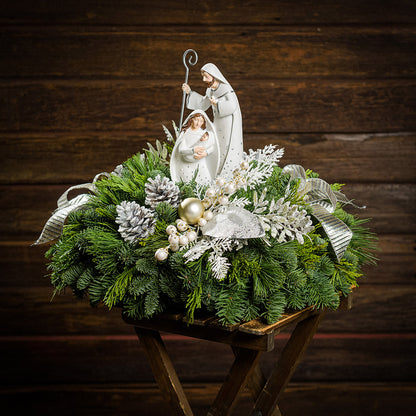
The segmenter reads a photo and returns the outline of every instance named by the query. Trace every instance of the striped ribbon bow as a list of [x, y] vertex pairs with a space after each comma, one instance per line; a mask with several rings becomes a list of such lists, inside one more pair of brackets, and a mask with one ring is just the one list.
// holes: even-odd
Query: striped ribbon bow
[[66, 218], [69, 214], [85, 205], [90, 199], [92, 195], [90, 194], [81, 194], [69, 200], [68, 199], [68, 195], [70, 191], [78, 189], [85, 189], [92, 192], [96, 191], [95, 183], [99, 178], [101, 176], [108, 176], [110, 175], [104, 172], [96, 175], [92, 183], [79, 184], [71, 187], [65, 191], [57, 201], [57, 208], [47, 222], [44, 227], [37, 241], [32, 245], [40, 245], [52, 241], [61, 236]]
[[[282, 173], [287, 173], [291, 175], [291, 180], [296, 179], [300, 179], [298, 194], [304, 195], [304, 201], [308, 203], [312, 208], [313, 215], [321, 224], [329, 239], [331, 245], [339, 262], [342, 258], [351, 240], [353, 234], [349, 227], [342, 221], [333, 215], [336, 208], [337, 202], [355, 205], [342, 193], [338, 191], [333, 191], [328, 183], [321, 179], [317, 178], [311, 178], [307, 179], [305, 170], [301, 165], [290, 164], [283, 168]], [[361, 209], [366, 207], [357, 207]]]

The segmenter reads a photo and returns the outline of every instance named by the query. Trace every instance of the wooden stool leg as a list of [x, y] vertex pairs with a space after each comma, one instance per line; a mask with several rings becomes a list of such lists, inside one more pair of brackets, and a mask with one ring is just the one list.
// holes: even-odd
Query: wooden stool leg
[[272, 416], [276, 405], [281, 394], [284, 390], [288, 383], [309, 344], [313, 337], [324, 314], [322, 311], [298, 323], [291, 336], [284, 348], [279, 359], [268, 380], [257, 400], [251, 416]]
[[230, 415], [233, 407], [235, 405], [240, 394], [243, 390], [262, 353], [262, 351], [253, 350], [244, 348], [240, 348], [237, 354], [234, 362], [225, 381], [220, 390], [207, 416], [223, 416]]
[[[251, 392], [255, 402], [256, 402], [265, 385], [267, 380], [262, 371], [259, 365], [257, 365], [252, 374], [251, 378], [248, 383], [248, 386]], [[270, 416], [282, 416], [279, 408], [277, 404], [276, 404]]]
[[[249, 390], [255, 403], [265, 385], [267, 380], [262, 371], [258, 362], [253, 370], [251, 375], [247, 383], [247, 387]], [[278, 406], [276, 406], [272, 416], [282, 416]], [[235, 347], [232, 347], [235, 356], [237, 354], [240, 348]]]
[[135, 327], [136, 332], [144, 348], [153, 372], [153, 374], [165, 399], [170, 405], [173, 415], [180, 416], [192, 416], [193, 413], [184, 392], [175, 370], [158, 331], [156, 331]]

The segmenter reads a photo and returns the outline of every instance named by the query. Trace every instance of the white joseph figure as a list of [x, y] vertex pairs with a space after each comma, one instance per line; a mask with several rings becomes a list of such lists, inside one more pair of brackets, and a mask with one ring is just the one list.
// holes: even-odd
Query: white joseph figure
[[231, 86], [217, 67], [217, 66], [211, 63], [207, 63], [201, 68], [201, 72], [203, 80], [208, 86], [204, 96], [194, 91], [192, 91], [188, 84], [183, 84], [182, 89], [187, 95], [187, 108], [194, 110], [201, 109], [205, 111], [212, 105], [214, 119], [213, 123], [217, 134], [220, 148], [220, 159], [219, 174], [227, 180], [232, 179], [232, 173], [239, 165], [243, 157], [243, 146], [242, 117], [238, 100], [236, 95]]
[[171, 155], [170, 167], [171, 177], [173, 181], [177, 182], [181, 181], [188, 182], [193, 178], [197, 169], [196, 182], [203, 185], [211, 184], [217, 175], [219, 167], [219, 148], [217, 136], [213, 124], [209, 119], [205, 112], [201, 110], [194, 110], [187, 118], [183, 124], [181, 132], [176, 142]]

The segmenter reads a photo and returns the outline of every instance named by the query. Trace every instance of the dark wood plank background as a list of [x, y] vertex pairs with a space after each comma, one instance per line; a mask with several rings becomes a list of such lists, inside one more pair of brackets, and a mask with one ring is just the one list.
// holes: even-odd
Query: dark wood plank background
[[[241, 104], [246, 150], [274, 143], [286, 148], [282, 164], [297, 163], [316, 171], [327, 181], [346, 183], [345, 193], [368, 208], [359, 214], [373, 218], [370, 228], [380, 236], [380, 266], [367, 268], [351, 311], [331, 313], [324, 321], [284, 397], [282, 407], [285, 415], [363, 415], [408, 414], [415, 405], [415, 301], [416, 105], [416, 3], [410, 0], [290, 1], [160, 1], [127, 0], [5, 1], [1, 8], [0, 65], [0, 204], [2, 212], [0, 219], [0, 358], [2, 373], [1, 404], [17, 411], [31, 409], [32, 414], [127, 415], [157, 415], [167, 413], [132, 329], [121, 322], [119, 311], [89, 308], [87, 301], [75, 301], [69, 292], [50, 301], [52, 290], [45, 273], [44, 247], [30, 247], [56, 205], [56, 200], [69, 185], [90, 181], [98, 172], [110, 170], [153, 140], [165, 138], [161, 127], [179, 119], [184, 68], [181, 55], [187, 48], [197, 49], [200, 59], [197, 68], [191, 68], [190, 83], [196, 90], [203, 91], [198, 68], [207, 61], [217, 63], [236, 90]], [[167, 335], [166, 341], [198, 415], [204, 414], [230, 364], [233, 353], [225, 346]], [[268, 355], [262, 363], [266, 372], [276, 352]]]

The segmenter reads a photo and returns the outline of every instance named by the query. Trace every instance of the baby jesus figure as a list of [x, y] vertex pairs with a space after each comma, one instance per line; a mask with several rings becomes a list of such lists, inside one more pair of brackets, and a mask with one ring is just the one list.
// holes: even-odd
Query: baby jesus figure
[[195, 110], [185, 121], [181, 132], [172, 152], [170, 167], [172, 179], [176, 182], [181, 181], [188, 182], [196, 175], [195, 179], [197, 183], [205, 185], [210, 184], [217, 175], [219, 160], [219, 148], [217, 138], [212, 124], [204, 112], [200, 110]]

